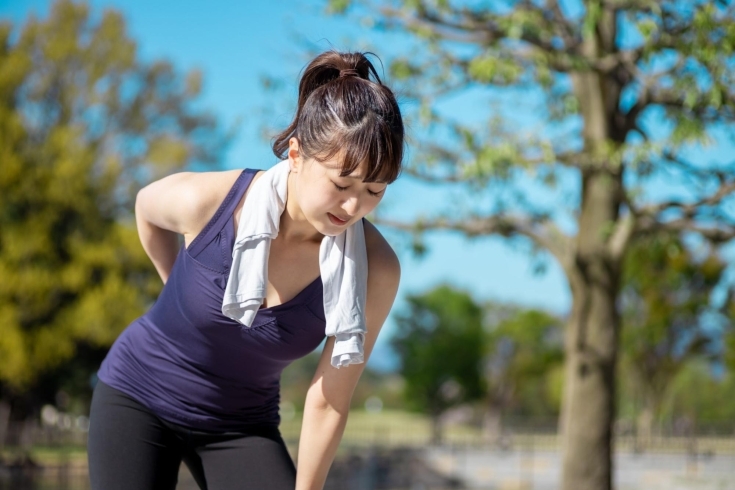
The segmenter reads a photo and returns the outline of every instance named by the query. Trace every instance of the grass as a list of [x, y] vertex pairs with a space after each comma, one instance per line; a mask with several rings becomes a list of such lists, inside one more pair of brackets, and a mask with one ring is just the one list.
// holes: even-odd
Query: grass
[[[42, 466], [56, 466], [68, 464], [75, 465], [83, 464], [86, 465], [87, 452], [86, 447], [75, 445], [68, 445], [66, 446], [57, 446], [53, 447], [45, 446], [35, 446], [30, 449], [30, 455], [34, 462]], [[10, 448], [2, 451], [1, 455], [4, 461], [12, 461], [22, 456], [22, 451], [18, 448]]]
[[[431, 444], [431, 423], [429, 417], [422, 414], [396, 410], [383, 410], [377, 414], [361, 410], [354, 410], [350, 414], [340, 448], [355, 448], [372, 446], [391, 447], [405, 446], [422, 447]], [[699, 436], [694, 447], [690, 439], [682, 437], [654, 438], [646, 448], [646, 452], [673, 454], [685, 454], [693, 448], [697, 453], [735, 454], [735, 437], [719, 436]], [[86, 464], [86, 448], [77, 444], [64, 446], [37, 446], [32, 448], [31, 455], [35, 461], [44, 466], [53, 466], [68, 463], [75, 465]], [[530, 430], [523, 432], [511, 432], [505, 441], [508, 449], [523, 450], [554, 451], [559, 449], [559, 437], [552, 433], [534, 433]], [[488, 447], [479, 428], [460, 424], [455, 424], [444, 427], [443, 438], [445, 445]], [[281, 420], [281, 433], [290, 448], [294, 448], [300, 436], [302, 413], [296, 413], [292, 418]], [[631, 452], [636, 450], [633, 437], [618, 437], [615, 442], [616, 451]], [[20, 455], [20, 451], [7, 449], [1, 454], [5, 460], [12, 460]]]

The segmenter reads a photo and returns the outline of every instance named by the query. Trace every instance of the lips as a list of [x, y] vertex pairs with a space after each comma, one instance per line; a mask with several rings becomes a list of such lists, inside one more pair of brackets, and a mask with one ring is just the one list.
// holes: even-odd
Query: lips
[[331, 222], [337, 225], [342, 225], [346, 224], [349, 220], [349, 218], [345, 219], [339, 218], [334, 215], [330, 214], [332, 213], [327, 213], [329, 216]]

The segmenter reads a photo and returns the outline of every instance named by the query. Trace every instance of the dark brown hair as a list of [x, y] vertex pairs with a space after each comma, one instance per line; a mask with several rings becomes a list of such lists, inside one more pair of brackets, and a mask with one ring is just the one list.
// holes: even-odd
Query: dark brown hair
[[382, 83], [373, 65], [363, 53], [353, 52], [343, 53], [331, 50], [318, 55], [307, 65], [299, 83], [298, 107], [293, 122], [274, 138], [273, 147], [274, 154], [281, 159], [287, 158], [290, 137], [295, 137], [299, 140], [301, 156], [323, 162], [344, 151], [341, 176], [350, 175], [364, 160], [368, 168], [364, 182], [381, 182], [392, 183], [399, 175], [403, 156], [404, 130], [400, 111], [393, 92]]

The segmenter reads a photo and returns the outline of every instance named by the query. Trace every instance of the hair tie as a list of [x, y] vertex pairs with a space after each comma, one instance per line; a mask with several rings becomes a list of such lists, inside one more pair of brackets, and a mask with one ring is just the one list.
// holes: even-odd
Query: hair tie
[[350, 68], [348, 69], [341, 69], [339, 73], [339, 77], [341, 78], [351, 76], [355, 76], [359, 77], [359, 72], [355, 69]]

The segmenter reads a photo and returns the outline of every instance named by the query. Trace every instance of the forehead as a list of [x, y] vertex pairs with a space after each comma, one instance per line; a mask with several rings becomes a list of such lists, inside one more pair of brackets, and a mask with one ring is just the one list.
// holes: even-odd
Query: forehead
[[[337, 159], [333, 159], [326, 162], [320, 162], [327, 172], [329, 174], [335, 177], [340, 177], [363, 182], [367, 174], [367, 164], [364, 162], [359, 165], [352, 173], [344, 176], [341, 175], [342, 171], [342, 165], [340, 161], [334, 161]], [[387, 183], [383, 181], [377, 181], [374, 183], [382, 184]]]

